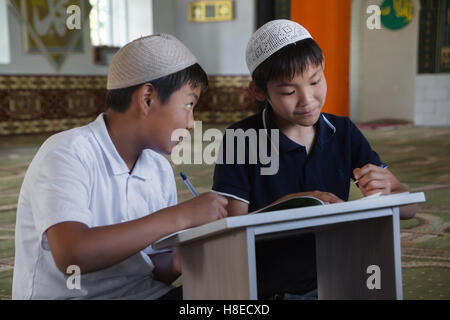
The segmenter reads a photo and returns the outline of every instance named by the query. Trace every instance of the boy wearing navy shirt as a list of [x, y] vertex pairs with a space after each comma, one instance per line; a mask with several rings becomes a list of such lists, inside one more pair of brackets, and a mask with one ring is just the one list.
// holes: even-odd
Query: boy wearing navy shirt
[[[287, 20], [275, 20], [266, 24], [254, 33], [247, 46], [246, 59], [252, 78], [249, 89], [256, 99], [266, 105], [259, 113], [232, 125], [229, 129], [256, 129], [258, 140], [268, 138], [278, 161], [278, 171], [271, 175], [261, 174], [263, 160], [253, 164], [230, 164], [226, 162], [227, 146], [225, 135], [223, 145], [223, 156], [215, 167], [213, 190], [228, 197], [229, 203], [227, 208], [229, 215], [242, 215], [276, 202], [300, 195], [317, 197], [326, 203], [334, 203], [348, 200], [351, 179], [356, 179], [363, 195], [368, 196], [377, 193], [388, 194], [408, 191], [407, 187], [400, 183], [390, 171], [381, 167], [381, 160], [355, 125], [348, 118], [321, 113], [326, 98], [327, 86], [324, 74], [324, 60], [322, 52], [307, 30], [297, 23]], [[279, 296], [303, 298], [316, 296], [315, 239], [313, 233], [300, 236], [262, 242], [256, 245], [258, 290], [259, 298], [271, 298]], [[416, 204], [400, 208], [400, 218], [405, 219], [412, 218], [417, 210]], [[242, 151], [248, 158], [250, 144], [241, 145], [234, 143], [234, 155]], [[279, 139], [275, 139], [271, 131], [278, 130]], [[284, 252], [290, 252], [289, 260], [284, 258]]]

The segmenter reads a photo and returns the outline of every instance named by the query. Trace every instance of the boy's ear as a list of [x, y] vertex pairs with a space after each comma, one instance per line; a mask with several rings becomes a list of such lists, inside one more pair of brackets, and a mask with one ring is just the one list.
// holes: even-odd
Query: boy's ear
[[266, 93], [260, 88], [256, 85], [256, 83], [252, 80], [249, 84], [248, 88], [250, 92], [258, 101], [262, 102], [266, 100], [267, 98]]
[[154, 102], [156, 101], [156, 91], [152, 84], [148, 83], [146, 83], [139, 88], [137, 92], [137, 99], [139, 107], [140, 110], [146, 114], [151, 111], [154, 106]]

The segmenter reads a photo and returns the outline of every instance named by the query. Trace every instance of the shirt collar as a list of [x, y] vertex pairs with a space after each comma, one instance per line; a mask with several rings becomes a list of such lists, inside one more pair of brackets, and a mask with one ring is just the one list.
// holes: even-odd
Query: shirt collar
[[[335, 133], [336, 129], [326, 117], [321, 113], [318, 121], [315, 125], [318, 129], [316, 135], [316, 142], [320, 147], [327, 142]], [[295, 142], [288, 137], [280, 130], [279, 131], [279, 145], [280, 151], [287, 152], [294, 150], [297, 150], [304, 147]], [[261, 118], [264, 129], [279, 129], [276, 123], [274, 119], [273, 111], [270, 106], [266, 106], [261, 113]]]
[[319, 119], [319, 128], [318, 143], [321, 145], [325, 144], [336, 132], [336, 129], [326, 117], [325, 114], [321, 113], [321, 115]]
[[139, 178], [144, 180], [149, 179], [151, 179], [152, 173], [153, 172], [158, 172], [159, 170], [156, 164], [154, 159], [155, 155], [153, 155], [154, 151], [150, 149], [147, 149], [142, 151], [135, 165], [131, 174]]
[[[88, 125], [90, 129], [93, 133], [97, 141], [100, 145], [105, 155], [105, 160], [110, 166], [113, 175], [120, 175], [129, 173], [129, 169], [115, 147], [109, 135], [104, 118], [104, 113], [101, 113], [96, 119]], [[145, 179], [150, 178], [150, 173], [153, 169], [148, 167], [149, 163], [154, 165], [152, 161], [147, 161], [147, 156], [144, 150], [139, 157], [135, 165], [131, 174], [145, 180]]]

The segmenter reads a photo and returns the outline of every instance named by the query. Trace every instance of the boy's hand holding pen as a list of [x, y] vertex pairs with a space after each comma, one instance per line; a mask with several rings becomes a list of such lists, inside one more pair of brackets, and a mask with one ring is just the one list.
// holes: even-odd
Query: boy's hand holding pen
[[386, 195], [391, 193], [393, 184], [399, 183], [398, 181], [387, 168], [387, 164], [382, 164], [381, 166], [377, 166], [369, 163], [361, 168], [354, 169], [353, 173], [356, 180], [354, 181], [355, 185], [359, 187], [364, 196], [369, 196], [374, 194], [379, 193]]
[[191, 192], [193, 194], [194, 198], [190, 200], [180, 203], [180, 206], [190, 206], [189, 210], [185, 211], [193, 214], [185, 218], [189, 219], [188, 227], [193, 227], [210, 222], [216, 220], [227, 217], [228, 214], [226, 208], [228, 204], [228, 201], [225, 197], [212, 192], [203, 193], [199, 195], [185, 174], [181, 171], [180, 176], [182, 177], [183, 181]]

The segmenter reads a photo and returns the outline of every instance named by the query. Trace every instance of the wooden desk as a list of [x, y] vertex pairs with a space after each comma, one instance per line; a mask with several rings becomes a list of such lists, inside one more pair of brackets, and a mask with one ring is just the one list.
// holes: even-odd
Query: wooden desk
[[[197, 227], [185, 230], [162, 239], [152, 246], [156, 249], [166, 248], [181, 243], [183, 278], [183, 299], [257, 299], [255, 243], [259, 239], [295, 233], [314, 232], [316, 237], [317, 278], [319, 299], [403, 299], [402, 281], [399, 206], [416, 203], [425, 202], [424, 193], [406, 193], [370, 199], [320, 206], [316, 206], [226, 218]], [[371, 264], [380, 267], [381, 288], [370, 290], [367, 285], [367, 279], [372, 275], [366, 271]]]

